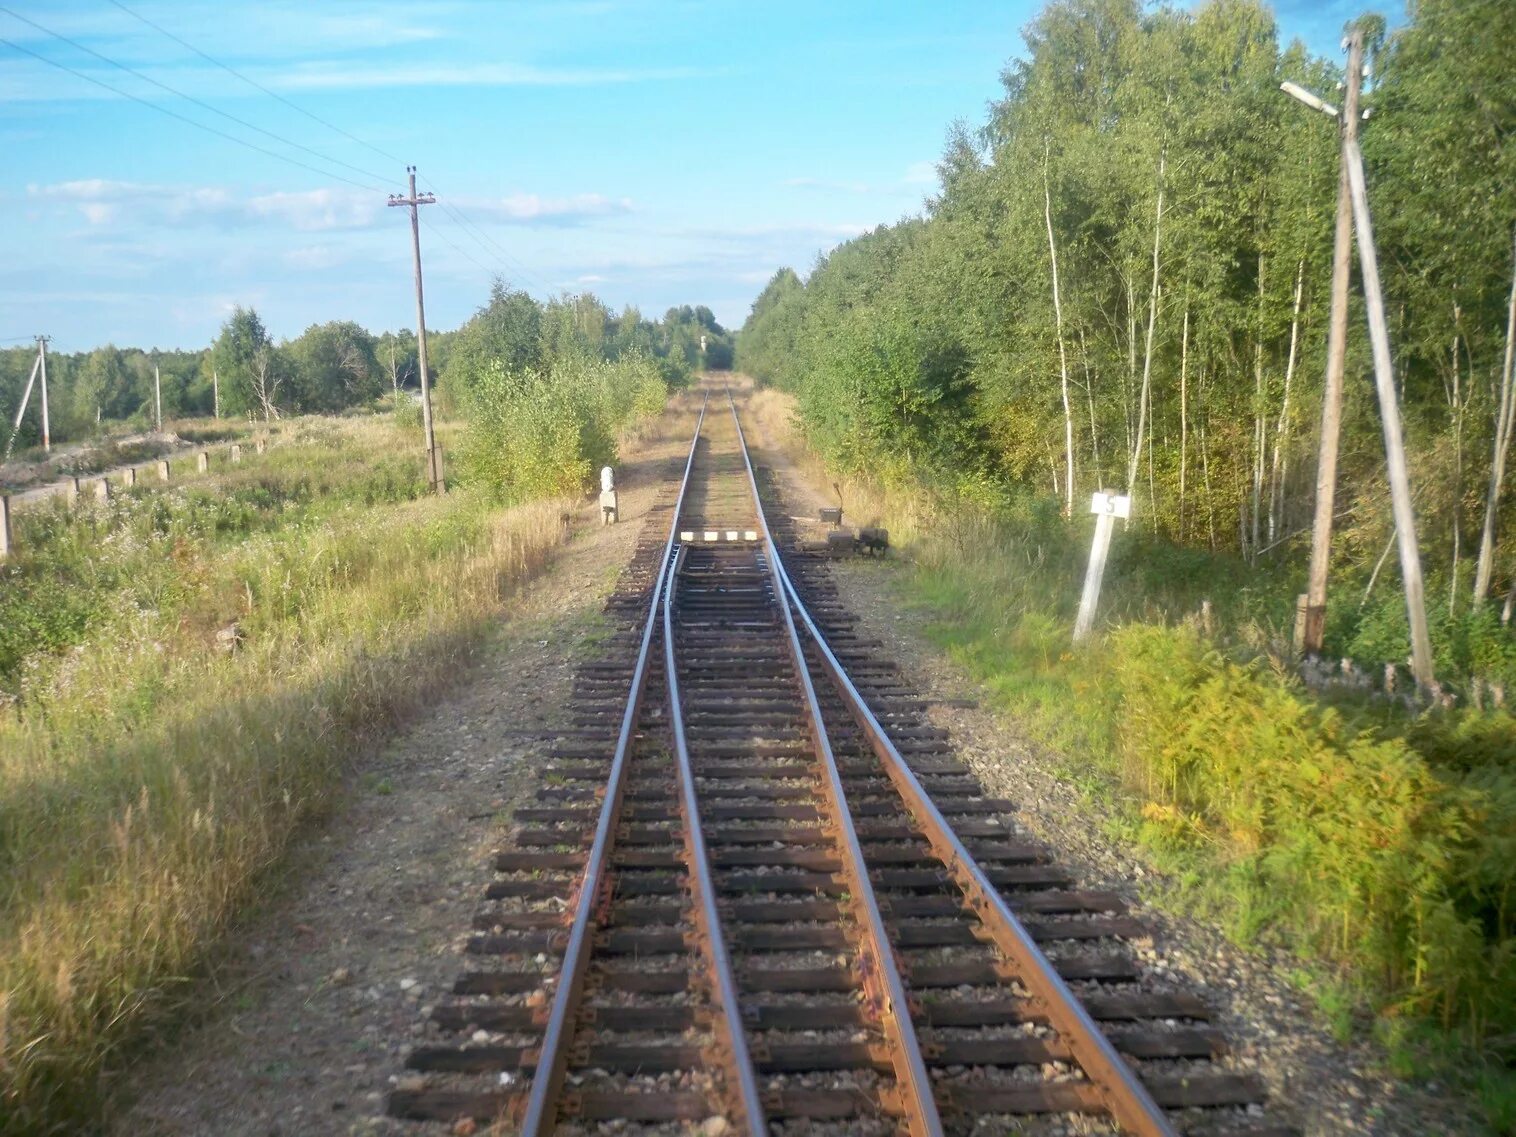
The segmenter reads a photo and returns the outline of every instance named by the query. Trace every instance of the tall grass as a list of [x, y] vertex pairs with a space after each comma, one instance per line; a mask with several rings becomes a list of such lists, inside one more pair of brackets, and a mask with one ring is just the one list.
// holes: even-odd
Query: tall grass
[[423, 498], [418, 466], [398, 448], [391, 424], [373, 421], [297, 430], [287, 445], [218, 479], [166, 491], [139, 490], [75, 516], [58, 509], [22, 516], [21, 559], [7, 571], [0, 605], [14, 595], [39, 604], [50, 586], [77, 594], [82, 615], [66, 624], [66, 634], [11, 654], [0, 683], [11, 704], [0, 718], [0, 1134], [65, 1132], [89, 1125], [109, 1073], [154, 1019], [172, 1011], [196, 968], [301, 824], [323, 808], [346, 763], [456, 676], [504, 597], [543, 565], [562, 535], [561, 502], [542, 502], [502, 511], [467, 493]]

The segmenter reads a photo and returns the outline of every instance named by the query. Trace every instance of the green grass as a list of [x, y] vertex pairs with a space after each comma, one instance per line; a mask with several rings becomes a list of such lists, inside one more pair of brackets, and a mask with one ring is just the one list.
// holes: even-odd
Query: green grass
[[[110, 1077], [154, 1024], [175, 1014], [197, 969], [303, 824], [323, 812], [347, 765], [455, 678], [476, 650], [504, 597], [541, 568], [563, 533], [557, 501], [501, 510], [468, 493], [425, 498], [411, 451], [386, 420], [299, 425], [268, 454], [168, 489], [147, 487], [70, 515], [59, 507], [21, 515], [18, 560], [2, 569], [0, 623], [34, 616], [38, 634], [6, 639], [0, 663], [0, 836], [0, 1134], [75, 1132], [92, 1127]], [[238, 651], [217, 651], [215, 632], [235, 622], [242, 632]]]

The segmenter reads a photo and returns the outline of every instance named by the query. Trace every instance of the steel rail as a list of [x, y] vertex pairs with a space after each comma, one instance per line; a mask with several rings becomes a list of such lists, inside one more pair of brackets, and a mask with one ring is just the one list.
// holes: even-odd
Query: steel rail
[[629, 754], [649, 673], [658, 602], [669, 579], [680, 511], [687, 491], [709, 397], [703, 403], [686, 463], [659, 571], [652, 590], [647, 617], [594, 836], [575, 902], [573, 919], [541, 1045], [537, 1050], [535, 1069], [520, 1130], [522, 1137], [539, 1137], [552, 1131], [557, 1121], [557, 1111], [590, 958], [598, 897], [607, 880], [607, 872], [621, 811]]
[[909, 1002], [862, 851], [799, 636], [785, 597], [784, 578], [780, 573], [778, 555], [762, 507], [754, 472], [734, 401], [728, 389], [727, 396], [754, 505], [776, 603], [782, 616], [816, 752], [821, 759], [832, 816], [832, 827], [843, 848], [842, 868], [849, 888], [849, 906], [865, 935], [859, 950], [859, 965], [864, 993], [873, 1002], [887, 1041], [902, 1109], [912, 1137], [936, 1137], [944, 1132], [912, 1017]]
[[781, 559], [775, 562], [788, 601], [801, 618], [837, 690], [859, 724], [935, 855], [940, 859], [997, 946], [1011, 959], [1031, 996], [1031, 1010], [1046, 1017], [1068, 1047], [1117, 1124], [1137, 1137], [1178, 1137], [1177, 1130], [1040, 949], [925, 790], [846, 671], [800, 597]]
[[683, 704], [678, 680], [673, 618], [674, 593], [688, 546], [680, 546], [662, 598], [662, 613], [667, 691], [680, 785], [682, 826], [689, 869], [688, 885], [693, 896], [700, 950], [707, 968], [707, 985], [720, 1021], [716, 1024], [717, 1050], [725, 1075], [723, 1090], [730, 1114], [744, 1119], [749, 1137], [767, 1137], [768, 1127], [742, 1022], [741, 1010], [727, 946], [715, 902], [716, 891], [700, 819], [693, 769], [683, 719]]

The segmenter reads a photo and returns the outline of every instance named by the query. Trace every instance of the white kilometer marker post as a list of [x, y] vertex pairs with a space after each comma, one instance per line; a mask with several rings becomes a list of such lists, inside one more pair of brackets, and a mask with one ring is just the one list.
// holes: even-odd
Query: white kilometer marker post
[[1092, 495], [1091, 510], [1097, 517], [1091, 553], [1073, 637], [1076, 643], [1087, 637], [1092, 629], [1115, 518], [1129, 518], [1131, 511], [1131, 497], [1104, 492], [1098, 492]]

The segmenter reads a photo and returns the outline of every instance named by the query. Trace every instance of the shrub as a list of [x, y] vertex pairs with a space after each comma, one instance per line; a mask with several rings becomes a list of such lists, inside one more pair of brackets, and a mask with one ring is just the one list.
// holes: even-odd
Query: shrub
[[499, 501], [518, 501], [540, 496], [575, 494], [582, 490], [597, 467], [616, 460], [615, 434], [620, 428], [661, 411], [668, 395], [655, 361], [633, 353], [616, 361], [563, 359], [550, 370], [531, 368], [512, 370], [499, 361], [491, 362], [470, 387], [468, 422], [459, 459], [463, 479]]
[[1229, 660], [1189, 629], [1131, 625], [1112, 634], [1110, 666], [1120, 697], [1116, 734], [1123, 778], [1155, 806], [1148, 815], [1184, 818], [1182, 840], [1208, 840], [1227, 862], [1244, 863], [1273, 901], [1276, 919], [1314, 954], [1353, 970], [1396, 1002], [1483, 1027], [1516, 1027], [1516, 929], [1509, 906], [1516, 861], [1516, 777], [1489, 765], [1476, 777], [1445, 777], [1405, 739], [1352, 728], [1334, 710], [1309, 703], [1291, 679], [1261, 663]]

